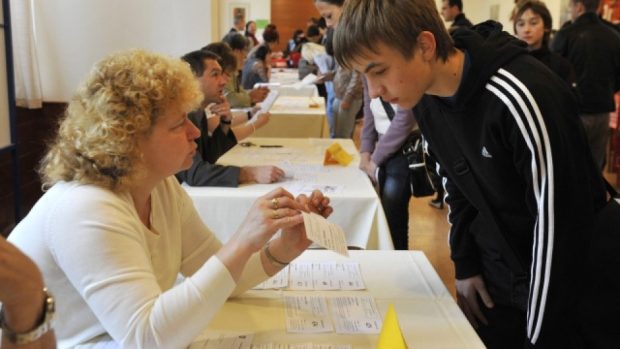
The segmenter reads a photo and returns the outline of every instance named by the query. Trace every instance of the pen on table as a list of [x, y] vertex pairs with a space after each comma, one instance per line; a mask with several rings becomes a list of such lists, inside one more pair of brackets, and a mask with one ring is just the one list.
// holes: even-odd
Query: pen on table
[[264, 148], [280, 148], [284, 146], [280, 145], [259, 145], [259, 147]]

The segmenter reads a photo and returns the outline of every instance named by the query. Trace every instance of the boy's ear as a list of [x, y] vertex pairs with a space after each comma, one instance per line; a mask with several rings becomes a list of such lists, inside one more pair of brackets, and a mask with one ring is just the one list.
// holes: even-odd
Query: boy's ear
[[434, 36], [431, 32], [427, 31], [422, 31], [417, 38], [417, 46], [420, 51], [423, 59], [427, 61], [435, 59], [436, 55], [436, 41]]

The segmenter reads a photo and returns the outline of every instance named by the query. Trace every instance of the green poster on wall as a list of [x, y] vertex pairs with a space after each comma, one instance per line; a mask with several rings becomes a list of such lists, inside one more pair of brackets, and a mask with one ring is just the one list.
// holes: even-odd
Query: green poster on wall
[[269, 23], [269, 21], [265, 19], [258, 19], [256, 20], [255, 21], [256, 25], [258, 29], [265, 29], [265, 28]]

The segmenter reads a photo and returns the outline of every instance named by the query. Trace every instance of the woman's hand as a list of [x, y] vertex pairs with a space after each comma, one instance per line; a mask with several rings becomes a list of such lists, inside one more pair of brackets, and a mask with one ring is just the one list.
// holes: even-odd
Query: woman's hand
[[[307, 238], [304, 224], [302, 219], [301, 224], [296, 225], [283, 229], [279, 239], [277, 239], [270, 244], [270, 252], [279, 260], [288, 263], [297, 257], [311, 245], [312, 241]], [[303, 194], [299, 195], [295, 200], [300, 204], [301, 208], [304, 212], [312, 212], [320, 215], [326, 218], [334, 211], [330, 204], [330, 199], [326, 197], [319, 190], [315, 190], [309, 197]]]
[[296, 201], [292, 194], [281, 188], [277, 188], [256, 200], [241, 225], [231, 239], [218, 251], [217, 255], [236, 281], [240, 275], [249, 257], [263, 247], [279, 229], [286, 230], [295, 226], [303, 225], [303, 219], [300, 212], [303, 208], [302, 204]]
[[210, 105], [210, 109], [211, 113], [215, 114], [228, 121], [232, 121], [233, 116], [231, 110], [230, 105], [226, 99], [224, 99], [221, 103]]
[[269, 121], [271, 114], [267, 112], [268, 113], [262, 113], [255, 116], [255, 121], [254, 121], [256, 129], [258, 129], [260, 128], [269, 122]]

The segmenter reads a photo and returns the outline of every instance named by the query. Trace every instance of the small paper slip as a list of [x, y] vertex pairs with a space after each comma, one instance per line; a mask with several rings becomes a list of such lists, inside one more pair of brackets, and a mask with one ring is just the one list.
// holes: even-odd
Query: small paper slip
[[338, 164], [346, 166], [353, 160], [353, 156], [344, 150], [339, 143], [335, 142], [326, 149], [324, 159], [324, 165], [333, 164]]
[[290, 272], [289, 274], [290, 278], [289, 289], [294, 290], [314, 290], [312, 268], [312, 262], [296, 262], [289, 265]]
[[300, 89], [304, 86], [311, 85], [315, 83], [318, 78], [315, 74], [309, 73], [311, 74], [306, 75], [301, 81], [299, 81], [292, 85], [294, 89]]
[[340, 281], [337, 274], [337, 262], [323, 262], [319, 263], [312, 263], [314, 290], [340, 290]]
[[299, 344], [291, 344], [271, 343], [267, 343], [269, 344], [252, 345], [252, 349], [352, 349], [352, 346], [347, 344], [343, 345], [323, 344], [303, 343]]
[[259, 88], [263, 87], [270, 88], [276, 88], [281, 86], [281, 83], [277, 82], [270, 82], [264, 83], [264, 82], [262, 83], [255, 83], [253, 87], [254, 88]]
[[361, 290], [366, 289], [365, 284], [361, 275], [360, 266], [358, 262], [352, 262], [348, 263], [340, 263], [336, 264], [337, 272], [336, 276], [340, 282], [340, 288], [343, 290]]
[[307, 237], [315, 243], [321, 246], [334, 251], [344, 256], [349, 256], [348, 253], [345, 235], [341, 227], [328, 221], [323, 217], [315, 213], [310, 213], [302, 212]]
[[293, 333], [316, 333], [329, 332], [333, 331], [333, 326], [328, 311], [325, 297], [319, 296], [310, 296], [306, 295], [300, 296], [286, 295], [284, 298], [286, 309], [286, 321], [287, 331]]
[[289, 266], [281, 270], [276, 274], [270, 278], [255, 286], [253, 289], [259, 290], [266, 289], [279, 289], [288, 287], [289, 283]]
[[191, 344], [187, 349], [251, 349], [254, 335], [253, 333], [213, 333], [199, 337], [199, 339]]
[[336, 262], [296, 262], [288, 266], [291, 268], [289, 290], [340, 290], [340, 282], [337, 276], [337, 267]]
[[376, 305], [374, 298], [370, 296], [339, 296], [337, 297], [330, 297], [330, 307], [336, 327], [336, 332], [340, 334], [357, 334], [361, 333], [368, 334], [379, 334], [382, 324], [381, 316]]
[[279, 95], [279, 92], [275, 90], [270, 90], [270, 91], [266, 98], [260, 104], [260, 108], [257, 112], [255, 116], [255, 117], [261, 114], [269, 112], [275, 101]]

